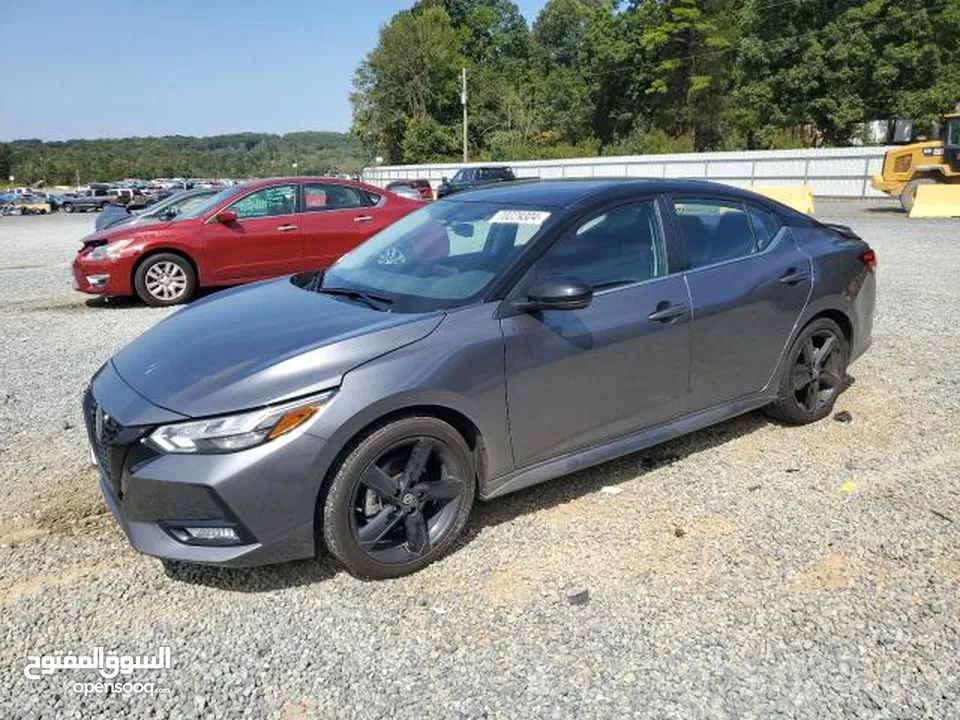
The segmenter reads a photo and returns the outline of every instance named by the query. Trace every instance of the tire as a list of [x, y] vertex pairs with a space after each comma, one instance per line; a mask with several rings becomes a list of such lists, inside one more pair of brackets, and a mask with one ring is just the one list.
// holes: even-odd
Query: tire
[[190, 262], [182, 256], [171, 253], [160, 253], [147, 257], [137, 268], [134, 278], [134, 287], [137, 295], [147, 305], [158, 307], [177, 305], [190, 299], [195, 291], [197, 283], [196, 274]]
[[472, 453], [461, 435], [449, 424], [431, 416], [412, 416], [383, 425], [363, 438], [342, 461], [317, 512], [327, 550], [356, 576], [378, 579], [395, 578], [415, 572], [442, 556], [453, 545], [465, 526], [475, 497], [475, 467]]
[[904, 211], [909, 213], [913, 206], [917, 190], [920, 185], [939, 184], [938, 179], [927, 177], [916, 178], [906, 183], [899, 197], [900, 203]]
[[787, 424], [802, 425], [818, 421], [831, 413], [837, 398], [844, 388], [849, 357], [849, 345], [842, 330], [834, 321], [827, 318], [820, 318], [809, 323], [801, 332], [791, 346], [785, 358], [778, 391], [778, 399], [766, 408], [769, 415]]
[[101, 212], [99, 211], [103, 211], [106, 207], [108, 203], [101, 203], [96, 207], [96, 211]]

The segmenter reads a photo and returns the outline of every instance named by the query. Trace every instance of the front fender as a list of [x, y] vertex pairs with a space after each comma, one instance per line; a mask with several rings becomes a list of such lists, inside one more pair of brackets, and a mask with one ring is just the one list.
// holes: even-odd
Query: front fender
[[374, 359], [346, 373], [337, 396], [308, 432], [325, 439], [323, 456], [318, 469], [318, 479], [322, 481], [342, 452], [370, 427], [388, 416], [403, 412], [436, 408], [462, 415], [477, 428], [482, 438], [484, 478], [495, 477], [514, 469], [509, 433], [504, 383], [503, 342], [499, 321], [493, 317], [494, 302], [451, 312], [433, 333], [418, 341]]

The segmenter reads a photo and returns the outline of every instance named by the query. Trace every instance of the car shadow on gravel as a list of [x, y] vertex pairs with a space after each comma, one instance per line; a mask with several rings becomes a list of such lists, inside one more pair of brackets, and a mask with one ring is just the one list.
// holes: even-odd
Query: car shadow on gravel
[[[87, 307], [92, 309], [113, 310], [119, 310], [142, 309], [148, 308], [148, 306], [136, 296], [121, 296], [115, 297], [96, 296], [89, 297], [83, 302]], [[194, 295], [187, 304], [188, 305], [222, 290], [229, 289], [224, 287], [213, 287], [211, 288], [201, 288], [196, 291]]]
[[256, 593], [310, 585], [333, 578], [337, 573], [345, 571], [331, 558], [325, 554], [320, 557], [294, 561], [275, 565], [252, 568], [227, 568], [206, 566], [167, 561], [163, 562], [164, 572], [168, 578], [180, 582], [236, 592]]
[[549, 481], [476, 506], [467, 527], [457, 544], [458, 548], [467, 544], [486, 528], [512, 521], [522, 515], [560, 505], [600, 491], [602, 487], [614, 486], [643, 477], [646, 473], [669, 465], [751, 433], [769, 425], [778, 423], [759, 410], [620, 458]]
[[[472, 541], [486, 528], [509, 522], [525, 514], [550, 508], [599, 491], [604, 486], [614, 486], [639, 478], [649, 471], [669, 465], [688, 457], [746, 435], [776, 422], [757, 411], [635, 453], [487, 502], [478, 502], [462, 535], [450, 552], [454, 553]], [[255, 568], [224, 568], [169, 562], [164, 562], [165, 573], [172, 580], [231, 591], [257, 593], [308, 585], [330, 579], [345, 570], [328, 555], [322, 553], [319, 558]]]

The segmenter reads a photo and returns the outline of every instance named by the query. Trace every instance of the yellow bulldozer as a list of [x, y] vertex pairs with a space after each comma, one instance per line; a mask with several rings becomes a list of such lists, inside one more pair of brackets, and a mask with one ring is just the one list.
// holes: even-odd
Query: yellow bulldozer
[[925, 184], [960, 184], [960, 110], [945, 115], [942, 124], [942, 139], [924, 141], [889, 150], [885, 155], [881, 175], [872, 176], [871, 185], [877, 190], [899, 198], [901, 205], [906, 212], [910, 212], [919, 186]]

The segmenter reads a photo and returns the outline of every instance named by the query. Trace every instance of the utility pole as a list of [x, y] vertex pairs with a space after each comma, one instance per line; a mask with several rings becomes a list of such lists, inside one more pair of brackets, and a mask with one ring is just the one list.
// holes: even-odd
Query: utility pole
[[462, 77], [461, 102], [463, 110], [463, 137], [462, 141], [463, 147], [463, 162], [468, 162], [468, 126], [467, 103], [467, 79], [466, 68], [462, 67]]

